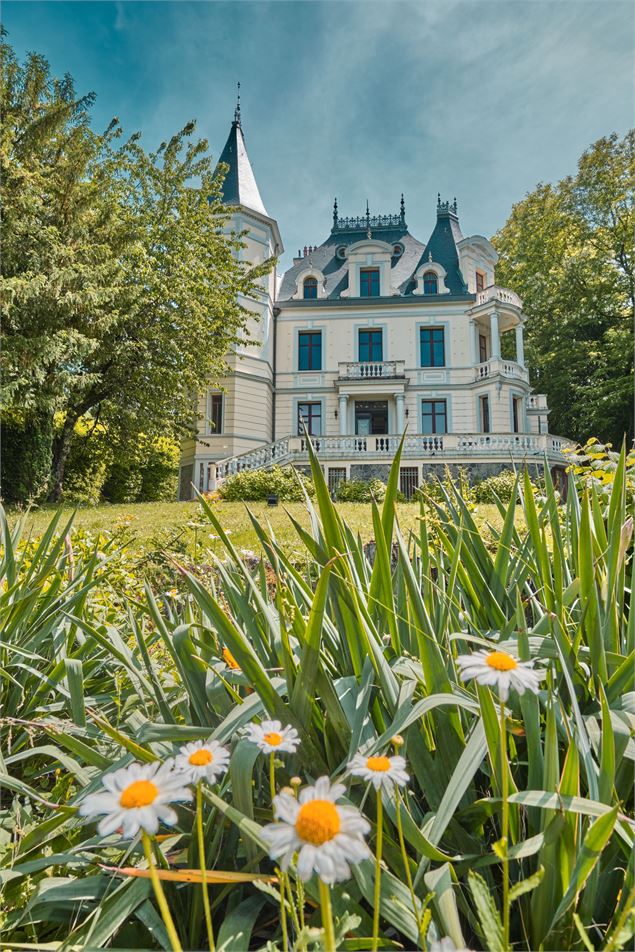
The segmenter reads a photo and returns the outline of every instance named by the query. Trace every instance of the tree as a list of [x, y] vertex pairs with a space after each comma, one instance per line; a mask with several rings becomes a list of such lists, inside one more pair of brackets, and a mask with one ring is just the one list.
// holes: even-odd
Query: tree
[[550, 430], [583, 442], [592, 435], [619, 445], [624, 437], [633, 439], [633, 327], [635, 316], [635, 264], [633, 254], [634, 215], [635, 131], [630, 131], [621, 141], [616, 134], [597, 140], [580, 158], [577, 173], [554, 185], [541, 184], [513, 208], [509, 220], [492, 240], [500, 254], [496, 279], [520, 293], [529, 318], [526, 337], [527, 356], [535, 388], [547, 394], [551, 409]]
[[5, 46], [2, 73], [3, 124], [0, 141], [1, 194], [4, 216], [1, 272], [4, 337], [3, 412], [24, 411], [50, 419], [60, 411], [64, 417], [53, 444], [51, 499], [59, 499], [75, 424], [84, 415], [106, 424], [113, 441], [124, 444], [140, 433], [178, 438], [194, 430], [194, 394], [225, 374], [226, 356], [245, 333], [249, 310], [239, 302], [257, 297], [262, 276], [272, 267], [273, 260], [255, 268], [237, 259], [242, 237], [228, 233], [228, 210], [221, 200], [222, 169], [214, 172], [205, 140], [195, 141], [193, 121], [152, 154], [144, 151], [136, 134], [124, 142], [117, 119], [100, 135], [89, 126], [93, 95], [77, 98], [71, 78], [51, 79], [46, 59], [32, 54], [22, 66]]

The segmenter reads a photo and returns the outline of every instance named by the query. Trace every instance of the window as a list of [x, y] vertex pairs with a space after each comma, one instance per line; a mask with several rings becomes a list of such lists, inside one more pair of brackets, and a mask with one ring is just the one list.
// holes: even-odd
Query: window
[[322, 335], [321, 331], [299, 332], [298, 367], [299, 371], [314, 370], [322, 370]]
[[303, 295], [304, 299], [317, 299], [317, 278], [313, 277], [308, 277], [304, 280], [303, 287]]
[[483, 291], [485, 287], [485, 276], [481, 271], [476, 271], [476, 289], [477, 293]]
[[489, 397], [485, 395], [479, 398], [480, 407], [481, 427], [483, 433], [490, 433], [490, 420]]
[[479, 359], [480, 363], [486, 362], [488, 358], [487, 349], [487, 339], [485, 335], [479, 333]]
[[331, 495], [334, 496], [340, 483], [346, 480], [346, 467], [328, 467], [328, 488]]
[[447, 433], [447, 404], [445, 400], [424, 400], [422, 403], [422, 432], [425, 434], [442, 434]]
[[322, 406], [320, 402], [312, 402], [308, 403], [298, 403], [298, 435], [304, 435], [306, 426], [309, 435], [320, 436], [322, 432]]
[[420, 328], [420, 354], [422, 367], [441, 367], [445, 366], [445, 353], [444, 332], [444, 328]]
[[362, 269], [360, 272], [360, 297], [372, 297], [379, 296], [380, 292], [380, 274], [379, 269]]
[[436, 272], [429, 271], [424, 274], [423, 279], [424, 294], [438, 294], [438, 278]]
[[355, 401], [355, 434], [360, 436], [381, 435], [388, 433], [388, 401]]
[[382, 329], [374, 330], [359, 330], [359, 362], [383, 361]]
[[211, 433], [218, 434], [222, 433], [223, 427], [223, 393], [211, 393], [209, 404], [209, 430]]
[[522, 432], [522, 417], [523, 419], [522, 408], [523, 403], [521, 397], [513, 397], [512, 402], [512, 425], [514, 434]]

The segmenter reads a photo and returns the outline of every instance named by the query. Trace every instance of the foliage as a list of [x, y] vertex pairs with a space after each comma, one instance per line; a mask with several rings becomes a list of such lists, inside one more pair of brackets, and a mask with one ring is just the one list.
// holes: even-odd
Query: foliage
[[[570, 466], [569, 470], [579, 478], [580, 483], [588, 487], [593, 486], [606, 507], [610, 502], [615, 480], [618, 475], [620, 460], [620, 454], [612, 450], [611, 444], [602, 444], [593, 437], [583, 446], [579, 446], [574, 450], [565, 450]], [[635, 497], [635, 448], [631, 448], [626, 455], [625, 469], [626, 495], [629, 506], [633, 508]]]
[[377, 478], [375, 478], [367, 481], [359, 480], [343, 480], [338, 483], [336, 491], [336, 497], [339, 502], [351, 502], [368, 503], [374, 500], [380, 502], [384, 500], [386, 493], [386, 484]]
[[[64, 483], [63, 499], [66, 503], [95, 505], [99, 503], [112, 456], [105, 427], [83, 416], [75, 423], [66, 464], [66, 475]], [[62, 429], [65, 421], [58, 415], [55, 422], [58, 430]]]
[[59, 496], [76, 421], [88, 413], [108, 427], [111, 438], [126, 441], [139, 432], [177, 438], [193, 429], [191, 396], [226, 372], [225, 355], [245, 333], [250, 311], [237, 301], [253, 301], [271, 261], [252, 269], [237, 253], [243, 244], [240, 236], [227, 233], [228, 210], [221, 200], [222, 168], [215, 173], [205, 140], [193, 141], [194, 123], [189, 123], [154, 152], [145, 152], [136, 134], [124, 142], [116, 119], [100, 134], [90, 124], [94, 95], [77, 96], [70, 76], [55, 80], [42, 56], [31, 54], [21, 66], [6, 42], [3, 46], [1, 91], [4, 111], [0, 144], [1, 195], [3, 210], [2, 298], [3, 302], [3, 404], [50, 416], [60, 411], [65, 421], [54, 443], [52, 496]]
[[475, 484], [472, 490], [472, 497], [476, 503], [494, 503], [497, 497], [502, 503], [509, 503], [516, 493], [517, 481], [515, 473], [510, 470], [504, 470], [495, 475], [487, 477]]
[[273, 495], [277, 495], [281, 501], [299, 501], [305, 499], [305, 492], [313, 495], [313, 488], [310, 480], [298, 470], [293, 467], [274, 466], [268, 469], [247, 471], [233, 475], [226, 479], [219, 488], [219, 496], [223, 499], [229, 501], [262, 501]]
[[635, 259], [631, 248], [635, 225], [633, 182], [635, 174], [635, 131], [629, 131], [621, 141], [616, 134], [598, 140], [580, 157], [577, 173], [554, 185], [541, 184], [513, 208], [510, 218], [493, 240], [501, 258], [497, 266], [497, 281], [516, 290], [524, 300], [524, 309], [530, 318], [526, 327], [526, 353], [534, 387], [548, 394], [551, 430], [584, 442], [591, 432], [619, 445], [624, 437], [633, 438], [632, 394], [633, 390], [633, 332], [635, 316]]
[[[502, 508], [492, 549], [457, 488], [448, 487], [436, 512], [441, 530], [430, 537], [425, 506], [416, 532], [404, 539], [395, 518], [394, 499], [400, 460], [395, 460], [382, 510], [373, 505], [376, 547], [373, 565], [330, 498], [317, 458], [311, 458], [316, 504], [308, 502], [311, 531], [296, 527], [307, 567], [301, 571], [263, 521], [254, 525], [266, 557], [260, 563], [243, 559], [209, 503], [203, 511], [226, 554], [213, 579], [184, 567], [179, 597], [153, 590], [107, 609], [94, 601], [98, 589], [106, 592], [114, 564], [89, 553], [70, 567], [65, 528], [55, 524], [38, 554], [4, 533], [0, 619], [7, 634], [0, 648], [0, 705], [17, 712], [16, 721], [0, 725], [1, 820], [2, 940], [41, 945], [61, 940], [70, 946], [149, 948], [166, 942], [147, 881], [122, 871], [145, 863], [138, 842], [99, 838], [74, 812], [83, 795], [98, 788], [102, 772], [131, 761], [169, 757], [184, 742], [210, 735], [232, 746], [232, 765], [218, 792], [206, 797], [207, 865], [214, 870], [271, 871], [259, 831], [271, 816], [267, 765], [237, 731], [265, 713], [297, 728], [301, 747], [276, 768], [279, 786], [294, 777], [338, 776], [359, 748], [383, 752], [398, 733], [412, 779], [400, 812], [422, 930], [418, 930], [398, 844], [394, 799], [385, 797], [383, 817], [384, 861], [381, 896], [382, 946], [425, 947], [449, 935], [456, 948], [500, 948], [502, 788], [509, 787], [510, 905], [513, 949], [630, 948], [633, 931], [633, 758], [634, 624], [630, 601], [633, 555], [623, 453], [615, 472], [608, 509], [603, 511], [594, 481], [586, 488], [573, 477], [566, 504], [560, 506], [547, 473], [544, 498], [536, 498], [527, 475], [518, 478], [523, 518], [517, 521], [515, 501]], [[510, 696], [505, 774], [501, 767], [497, 710], [490, 688], [463, 684], [457, 675], [456, 654], [490, 644], [537, 660], [545, 675], [540, 695]], [[281, 948], [277, 887], [239, 883], [211, 888], [219, 948]], [[338, 929], [353, 946], [367, 948], [372, 916], [373, 868], [367, 861], [332, 896]], [[164, 884], [184, 948], [204, 947], [200, 889], [186, 882]], [[176, 829], [155, 844], [159, 865], [191, 869], [197, 862], [192, 810], [183, 806]], [[377, 832], [376, 794], [349, 779], [346, 794]], [[317, 886], [307, 883], [307, 926], [316, 926]], [[222, 659], [227, 647], [238, 669]]]
[[2, 497], [5, 503], [15, 503], [38, 502], [47, 495], [52, 462], [53, 422], [51, 418], [34, 412], [28, 413], [11, 414], [3, 419], [1, 428], [2, 450], [0, 454]]
[[447, 464], [444, 469], [442, 478], [435, 474], [429, 475], [418, 488], [416, 495], [422, 502], [428, 505], [436, 504], [442, 504], [447, 497], [447, 492], [455, 488], [458, 490], [466, 503], [471, 503], [473, 493], [469, 478], [469, 473], [465, 467], [460, 467], [455, 478]]
[[116, 447], [114, 460], [109, 469], [103, 489], [103, 496], [112, 503], [131, 502], [157, 502], [173, 500], [176, 496], [179, 462], [179, 446], [177, 442], [166, 437], [157, 437], [153, 439], [141, 434], [133, 444]]

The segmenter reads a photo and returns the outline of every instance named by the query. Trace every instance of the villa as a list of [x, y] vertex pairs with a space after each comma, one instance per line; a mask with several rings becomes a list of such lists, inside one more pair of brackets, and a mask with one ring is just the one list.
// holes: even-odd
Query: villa
[[[401, 469], [401, 489], [408, 497], [429, 474], [465, 466], [472, 477], [486, 476], [514, 465], [549, 466], [556, 475], [564, 471], [566, 439], [549, 434], [547, 398], [531, 392], [524, 354], [522, 301], [514, 292], [496, 285], [497, 252], [484, 236], [462, 236], [456, 201], [436, 201], [436, 222], [426, 243], [408, 231], [403, 195], [397, 212], [390, 214], [342, 217], [335, 200], [330, 234], [321, 244], [302, 248], [283, 277], [272, 271], [263, 281], [259, 302], [243, 301], [255, 315], [249, 323], [248, 336], [229, 358], [230, 376], [199, 398], [199, 435], [183, 443], [179, 496], [190, 499], [193, 485], [205, 493], [233, 473], [279, 464], [308, 465], [307, 432], [312, 440], [332, 491], [341, 479], [385, 478], [402, 434], [406, 433]], [[233, 208], [229, 228], [246, 233], [244, 258], [257, 264], [284, 251], [278, 225], [264, 206], [246, 150], [239, 106], [220, 160], [228, 166], [222, 199]]]

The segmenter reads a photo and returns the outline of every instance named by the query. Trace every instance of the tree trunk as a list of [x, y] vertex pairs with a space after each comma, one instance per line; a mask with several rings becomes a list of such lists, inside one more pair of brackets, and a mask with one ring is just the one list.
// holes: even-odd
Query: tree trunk
[[53, 444], [53, 455], [51, 477], [51, 486], [48, 501], [54, 503], [59, 502], [62, 493], [65, 468], [71, 446], [72, 435], [78, 416], [67, 416], [61, 431], [56, 437]]

